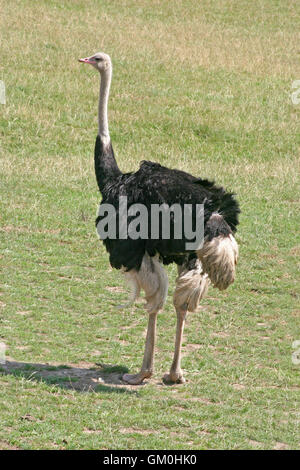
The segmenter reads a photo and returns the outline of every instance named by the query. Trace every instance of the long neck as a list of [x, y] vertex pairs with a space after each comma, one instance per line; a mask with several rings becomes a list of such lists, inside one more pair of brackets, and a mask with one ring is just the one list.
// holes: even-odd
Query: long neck
[[107, 184], [114, 181], [121, 173], [115, 159], [113, 149], [111, 144], [108, 126], [108, 113], [107, 113], [109, 93], [111, 81], [112, 71], [110, 66], [106, 71], [102, 72], [101, 78], [98, 111], [98, 135], [96, 139], [94, 155], [96, 177], [99, 189], [102, 193]]
[[101, 76], [100, 87], [99, 101], [98, 108], [98, 132], [101, 139], [104, 143], [108, 143], [110, 140], [108, 125], [108, 102], [111, 80], [112, 74], [112, 70], [111, 65], [109, 68], [102, 72]]

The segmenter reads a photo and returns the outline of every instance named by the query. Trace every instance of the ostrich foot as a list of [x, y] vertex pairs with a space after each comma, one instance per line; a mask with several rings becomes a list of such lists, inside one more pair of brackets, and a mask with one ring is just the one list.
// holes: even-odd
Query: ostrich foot
[[142, 371], [137, 374], [125, 374], [122, 376], [122, 380], [132, 385], [137, 385], [142, 384], [143, 380], [146, 378], [150, 378], [152, 374], [151, 372], [142, 372]]
[[169, 374], [165, 374], [163, 377], [163, 382], [166, 384], [182, 384], [186, 382], [186, 380], [184, 379], [182, 371], [178, 371], [180, 372], [170, 372]]

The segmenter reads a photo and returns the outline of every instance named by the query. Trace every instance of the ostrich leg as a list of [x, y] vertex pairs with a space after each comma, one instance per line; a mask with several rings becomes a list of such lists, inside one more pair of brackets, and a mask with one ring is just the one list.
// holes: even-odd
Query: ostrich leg
[[145, 378], [150, 378], [153, 372], [154, 352], [156, 329], [156, 325], [157, 315], [160, 309], [162, 308], [166, 298], [168, 289], [168, 279], [165, 271], [156, 257], [152, 258], [145, 254], [139, 271], [132, 270], [128, 273], [134, 286], [134, 290], [138, 293], [141, 288], [145, 291], [146, 309], [149, 312], [148, 325], [143, 362], [140, 372], [137, 374], [124, 374], [122, 378], [124, 381], [130, 384], [135, 385], [141, 384]]
[[182, 307], [180, 308], [177, 307], [176, 310], [177, 318], [176, 335], [175, 344], [175, 348], [173, 360], [170, 370], [169, 374], [164, 374], [163, 381], [166, 383], [185, 383], [185, 380], [183, 376], [183, 373], [180, 366], [181, 364], [181, 352], [182, 340], [186, 316], [187, 312], [187, 308]]
[[142, 366], [140, 372], [137, 374], [123, 374], [123, 380], [128, 383], [134, 385], [141, 384], [144, 379], [151, 377], [153, 370], [154, 356], [154, 352], [156, 332], [156, 327], [157, 313], [159, 312], [149, 313], [147, 333], [146, 338], [144, 356]]
[[173, 298], [173, 302], [176, 310], [177, 318], [175, 348], [173, 360], [169, 374], [165, 374], [163, 378], [164, 382], [169, 383], [184, 383], [185, 381], [180, 365], [181, 365], [181, 355], [182, 339], [187, 311], [192, 312], [196, 310], [200, 300], [206, 294], [209, 284], [209, 279], [207, 274], [203, 274], [201, 262], [198, 260], [193, 260], [185, 264], [178, 267], [178, 276], [176, 280], [176, 286]]

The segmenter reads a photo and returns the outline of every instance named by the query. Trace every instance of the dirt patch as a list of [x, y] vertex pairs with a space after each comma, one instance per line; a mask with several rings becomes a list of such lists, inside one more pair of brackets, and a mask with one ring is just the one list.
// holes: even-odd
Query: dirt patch
[[243, 390], [247, 387], [245, 385], [241, 384], [232, 384], [232, 387], [236, 390]]
[[181, 401], [186, 402], [193, 402], [202, 403], [208, 405], [221, 405], [224, 403], [222, 402], [215, 402], [210, 400], [210, 399], [203, 397], [192, 397], [188, 398], [180, 398]]
[[296, 256], [300, 255], [300, 245], [295, 245], [297, 246], [292, 247], [290, 251], [291, 256], [292, 255], [296, 255]]
[[95, 430], [87, 428], [86, 428], [82, 431], [86, 434], [100, 434], [103, 432], [100, 430]]
[[273, 450], [285, 450], [289, 449], [289, 446], [287, 444], [280, 442], [276, 442], [275, 447], [274, 445]]
[[110, 292], [113, 292], [122, 293], [126, 292], [122, 287], [116, 286], [106, 286], [105, 289], [106, 290]]
[[187, 351], [196, 351], [202, 348], [204, 346], [200, 344], [193, 344], [189, 343], [185, 345], [184, 348]]
[[255, 448], [259, 448], [262, 447], [263, 443], [253, 440], [249, 440], [249, 444], [253, 447]]
[[225, 338], [230, 336], [230, 334], [225, 332], [216, 332], [218, 333], [215, 333], [211, 336], [215, 337], [220, 338]]
[[152, 430], [139, 429], [133, 428], [120, 428], [119, 432], [123, 434], [130, 434], [135, 433], [143, 435], [148, 435], [156, 433]]
[[19, 450], [19, 448], [15, 446], [9, 444], [8, 442], [4, 441], [1, 440], [0, 443], [0, 450]]
[[198, 434], [200, 435], [207, 436], [205, 435], [209, 436], [211, 433], [209, 431], [203, 430], [202, 431], [198, 431]]

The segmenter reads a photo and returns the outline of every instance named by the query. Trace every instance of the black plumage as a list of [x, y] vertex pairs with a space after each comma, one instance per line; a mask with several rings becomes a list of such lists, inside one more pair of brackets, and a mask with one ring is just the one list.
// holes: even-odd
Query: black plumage
[[[170, 240], [163, 240], [160, 231], [158, 240], [153, 240], [150, 233], [151, 223], [151, 205], [164, 203], [170, 206], [177, 203], [183, 208], [183, 204], [191, 204], [193, 208], [198, 204], [204, 204], [204, 237], [209, 240], [220, 235], [226, 236], [235, 232], [238, 222], [239, 206], [232, 193], [227, 192], [222, 188], [205, 179], [197, 178], [185, 172], [175, 169], [166, 168], [157, 163], [146, 161], [142, 162], [138, 171], [124, 174], [118, 168], [111, 143], [105, 148], [97, 135], [94, 154], [96, 179], [103, 198], [101, 204], [110, 204], [115, 207], [117, 216], [117, 235], [115, 239], [108, 238], [103, 240], [106, 248], [109, 253], [111, 266], [118, 269], [124, 267], [128, 270], [134, 269], [139, 270], [145, 253], [154, 256], [158, 253], [162, 262], [166, 264], [174, 262], [180, 265], [196, 256], [194, 252], [185, 250], [185, 244], [190, 241], [183, 236], [180, 240], [174, 239], [173, 220], [171, 217]], [[133, 240], [129, 238], [124, 240], [119, 238], [118, 227], [118, 208], [120, 196], [127, 196], [128, 209], [132, 204], [138, 203], [143, 204], [148, 210], [149, 217], [148, 224], [148, 240], [142, 239]], [[223, 216], [216, 219], [211, 217], [214, 212]], [[101, 218], [101, 217], [96, 218], [96, 226]], [[128, 225], [133, 218], [128, 217]], [[196, 211], [192, 211], [194, 219]], [[195, 227], [195, 219], [192, 223]]]

